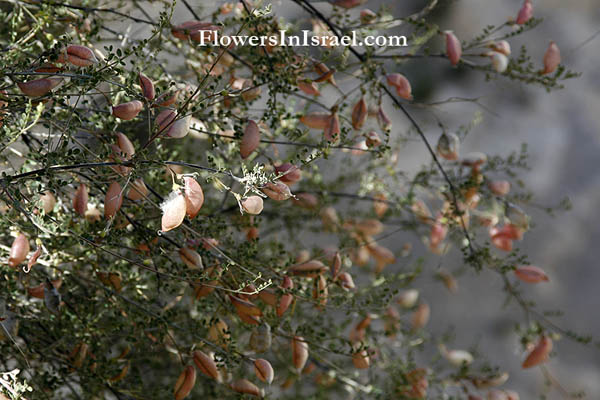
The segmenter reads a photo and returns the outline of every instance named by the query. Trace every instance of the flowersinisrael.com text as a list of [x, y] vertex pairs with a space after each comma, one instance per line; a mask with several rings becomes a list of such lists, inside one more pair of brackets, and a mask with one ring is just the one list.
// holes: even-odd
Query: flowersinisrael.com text
[[200, 31], [200, 45], [205, 46], [210, 45], [227, 47], [232, 45], [239, 46], [249, 45], [254, 46], [327, 46], [331, 47], [340, 46], [351, 46], [356, 47], [364, 46], [397, 47], [408, 47], [407, 36], [367, 36], [359, 38], [353, 30], [351, 35], [339, 36], [314, 36], [310, 30], [301, 30], [302, 35], [292, 35], [288, 36], [284, 30], [279, 30], [279, 35], [261, 36], [235, 35], [222, 35], [217, 31], [208, 30], [206, 31]]

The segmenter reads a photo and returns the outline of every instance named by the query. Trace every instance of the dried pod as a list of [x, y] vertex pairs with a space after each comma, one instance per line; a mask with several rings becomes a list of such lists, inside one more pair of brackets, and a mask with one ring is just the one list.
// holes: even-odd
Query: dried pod
[[516, 21], [517, 24], [522, 25], [528, 22], [533, 16], [533, 6], [531, 0], [525, 0], [520, 10], [519, 11]]
[[497, 181], [492, 181], [487, 184], [489, 188], [492, 193], [498, 196], [504, 196], [509, 193], [511, 186], [510, 182], [505, 180], [495, 180]]
[[379, 218], [383, 217], [389, 208], [389, 205], [387, 200], [387, 196], [383, 193], [378, 193], [373, 196], [374, 197], [373, 208], [375, 213]]
[[231, 389], [239, 393], [251, 395], [251, 396], [262, 397], [262, 391], [255, 385], [251, 382], [245, 379], [239, 379], [230, 384]]
[[143, 103], [138, 100], [134, 100], [129, 102], [123, 103], [112, 107], [112, 115], [123, 120], [131, 120], [135, 118], [140, 112], [143, 108]]
[[125, 155], [125, 159], [131, 159], [135, 153], [135, 149], [132, 143], [123, 133], [117, 132], [116, 137], [117, 135], [117, 144], [121, 152], [121, 153]]
[[544, 68], [541, 74], [549, 74], [554, 72], [560, 64], [561, 60], [561, 56], [560, 51], [558, 47], [554, 41], [551, 41], [544, 55], [543, 61], [544, 63]]
[[62, 82], [62, 78], [54, 77], [45, 78], [24, 82], [18, 82], [17, 85], [23, 94], [30, 97], [37, 97], [42, 96], [48, 93]]
[[84, 46], [78, 45], [68, 45], [66, 48], [66, 58], [68, 62], [76, 66], [83, 67], [87, 67], [98, 63], [98, 60], [95, 55], [93, 51], [89, 48]]
[[254, 195], [241, 200], [240, 204], [243, 210], [247, 213], [253, 215], [257, 215], [261, 213], [263, 209], [263, 199], [259, 196]]
[[309, 348], [303, 337], [299, 336], [294, 336], [291, 341], [292, 353], [292, 359], [293, 365], [299, 373], [303, 369], [308, 359], [309, 353]]
[[253, 329], [249, 343], [251, 348], [258, 353], [262, 353], [267, 351], [270, 349], [272, 341], [271, 329], [269, 324], [264, 323]]
[[153, 100], [155, 96], [155, 90], [153, 82], [148, 77], [141, 73], [140, 72], [138, 76], [139, 80], [139, 84], [141, 88], [142, 95], [147, 99], [149, 100]]
[[363, 349], [363, 350], [353, 353], [352, 357], [352, 361], [355, 368], [360, 369], [368, 369], [370, 365], [370, 358], [367, 351]]
[[546, 281], [549, 281], [549, 279], [545, 272], [540, 268], [535, 266], [529, 265], [522, 266], [518, 266], [514, 271], [516, 277], [520, 280], [527, 283], [537, 283]]
[[412, 308], [416, 304], [419, 297], [419, 291], [415, 289], [409, 289], [404, 291], [398, 296], [397, 302], [401, 307], [406, 308]]
[[82, 342], [76, 345], [70, 353], [69, 357], [72, 361], [72, 366], [78, 369], [82, 367], [87, 355], [89, 348], [87, 344]]
[[262, 316], [262, 311], [256, 305], [249, 301], [244, 300], [238, 297], [230, 295], [229, 298], [234, 307], [237, 311], [238, 315], [243, 314], [250, 316], [254, 316], [258, 317]]
[[138, 179], [130, 183], [130, 188], [127, 195], [127, 198], [133, 201], [136, 201], [145, 198], [148, 194], [148, 189], [145, 184], [142, 178], [138, 178]]
[[460, 141], [457, 135], [453, 133], [443, 133], [438, 140], [436, 149], [438, 154], [443, 158], [447, 160], [458, 160], [459, 156]]
[[384, 225], [379, 220], [373, 219], [364, 219], [356, 222], [354, 226], [355, 230], [363, 235], [372, 236], [380, 234], [384, 229]]
[[185, 196], [178, 190], [171, 192], [167, 199], [161, 205], [162, 212], [161, 229], [164, 233], [178, 227], [184, 220], [186, 213], [186, 205]]
[[297, 84], [299, 89], [303, 92], [310, 96], [320, 96], [320, 92], [315, 82], [307, 82], [303, 80], [299, 80]]
[[[277, 304], [276, 311], [277, 316], [281, 318], [287, 310], [291, 304], [293, 300], [293, 295], [290, 293], [284, 293], [280, 298]], [[293, 289], [294, 285], [292, 280], [288, 276], [284, 276], [283, 281], [281, 288], [285, 290], [289, 290]]]
[[461, 43], [452, 31], [446, 31], [444, 32], [446, 43], [446, 54], [452, 65], [456, 65], [459, 63], [462, 53]]
[[40, 196], [40, 200], [42, 204], [42, 210], [43, 208], [45, 214], [48, 214], [52, 212], [56, 204], [56, 199], [54, 195], [49, 191], [45, 191], [43, 195]]
[[361, 128], [364, 124], [367, 118], [368, 114], [368, 107], [364, 97], [361, 97], [359, 101], [354, 105], [352, 112], [352, 126], [357, 130]]
[[254, 370], [257, 378], [266, 383], [271, 384], [274, 378], [274, 371], [271, 365], [267, 360], [263, 359], [256, 359], [254, 362]]
[[88, 193], [87, 186], [83, 183], [81, 183], [76, 191], [75, 195], [73, 199], [73, 207], [76, 213], [84, 217], [87, 210], [88, 204]]
[[330, 114], [326, 113], [318, 112], [313, 112], [300, 117], [300, 122], [310, 128], [315, 129], [323, 130], [327, 128], [330, 122]]
[[314, 64], [314, 71], [321, 75], [316, 79], [313, 81], [317, 82], [320, 82], [327, 81], [334, 86], [337, 86], [334, 77], [334, 73], [337, 71], [334, 69], [329, 69], [324, 63], [318, 62]]
[[249, 120], [243, 134], [240, 146], [240, 153], [242, 158], [245, 159], [259, 146], [260, 142], [260, 130], [258, 126], [255, 121]]
[[208, 335], [208, 339], [213, 342], [223, 347], [227, 347], [231, 336], [229, 332], [229, 328], [226, 322], [221, 319], [217, 319], [216, 321], [212, 323], [209, 329]]
[[317, 260], [312, 260], [299, 264], [295, 264], [288, 268], [288, 272], [295, 276], [299, 276], [309, 278], [314, 278], [324, 273], [328, 269], [321, 261]]
[[314, 279], [313, 294], [313, 299], [318, 301], [319, 306], [325, 306], [327, 302], [328, 297], [328, 293], [327, 282], [324, 275], [320, 275]]
[[198, 350], [193, 353], [193, 359], [195, 364], [200, 371], [205, 375], [217, 381], [221, 381], [221, 375], [219, 370], [215, 362], [212, 357], [199, 350]]
[[292, 194], [288, 186], [281, 182], [269, 182], [261, 189], [267, 196], [273, 200], [278, 201], [284, 201], [290, 198]]
[[526, 358], [522, 364], [523, 369], [534, 367], [547, 361], [549, 355], [553, 348], [553, 344], [551, 339], [546, 336], [542, 336], [536, 346], [531, 351]]
[[430, 316], [430, 309], [429, 305], [425, 303], [421, 303], [413, 313], [411, 319], [412, 327], [415, 331], [422, 328], [428, 323]]
[[18, 267], [26, 258], [30, 250], [29, 240], [24, 234], [20, 233], [14, 240], [11, 246], [9, 256], [8, 265], [13, 268]]
[[196, 380], [196, 373], [195, 369], [191, 366], [187, 366], [184, 370], [180, 375], [175, 385], [174, 394], [175, 400], [181, 400], [185, 398], [189, 395], [193, 388], [195, 384]]
[[318, 201], [317, 197], [310, 193], [297, 193], [293, 199], [294, 204], [302, 208], [309, 209], [313, 209], [317, 207], [318, 205]]
[[158, 96], [155, 101], [152, 107], [168, 107], [174, 104], [178, 99], [179, 94], [182, 90], [176, 90], [172, 92], [166, 92]]
[[186, 213], [189, 218], [194, 218], [198, 213], [202, 206], [204, 202], [204, 196], [203, 191], [201, 187], [195, 179], [191, 177], [184, 177], [184, 194], [186, 205]]
[[265, 303], [273, 307], [277, 307], [278, 299], [276, 294], [272, 291], [268, 289], [264, 289], [259, 292], [258, 297]]
[[353, 8], [365, 3], [368, 0], [336, 0], [332, 3], [333, 5], [348, 9]]
[[335, 113], [331, 114], [327, 125], [324, 130], [323, 134], [325, 139], [330, 142], [336, 142], [339, 138], [341, 132], [339, 118], [337, 112], [333, 112]]
[[365, 136], [365, 143], [368, 149], [369, 148], [375, 148], [381, 145], [382, 141], [378, 134], [374, 131], [369, 131]]
[[410, 83], [407, 78], [403, 75], [398, 73], [393, 73], [386, 76], [388, 84], [394, 87], [399, 97], [408, 100], [412, 100], [412, 91]]
[[105, 197], [104, 206], [104, 215], [107, 220], [115, 216], [120, 209], [122, 205], [123, 199], [123, 190], [117, 181], [113, 181], [109, 186], [106, 193]]
[[330, 270], [332, 278], [332, 280], [336, 280], [339, 274], [341, 268], [342, 262], [341, 256], [340, 256], [339, 252], [335, 252], [335, 254], [331, 261]]
[[501, 73], [505, 72], [508, 66], [508, 64], [509, 60], [507, 56], [502, 53], [494, 51], [493, 50], [490, 54], [492, 66], [495, 71], [499, 73]]
[[377, 120], [380, 128], [385, 131], [389, 131], [390, 130], [392, 126], [392, 122], [385, 112], [382, 106], [379, 106], [377, 113]]
[[351, 274], [347, 272], [342, 272], [338, 277], [338, 281], [343, 290], [351, 290], [355, 289], [355, 285]]
[[110, 378], [109, 379], [110, 382], [115, 383], [120, 381], [126, 377], [128, 373], [130, 365], [128, 362], [121, 370], [118, 374], [115, 375]]
[[179, 254], [182, 261], [191, 269], [201, 270], [204, 269], [202, 259], [199, 253], [187, 247], [183, 247], [179, 249]]
[[275, 171], [279, 174], [283, 174], [279, 178], [280, 181], [286, 184], [290, 185], [299, 181], [302, 175], [301, 170], [297, 167], [289, 163], [282, 163], [281, 165], [275, 166]]

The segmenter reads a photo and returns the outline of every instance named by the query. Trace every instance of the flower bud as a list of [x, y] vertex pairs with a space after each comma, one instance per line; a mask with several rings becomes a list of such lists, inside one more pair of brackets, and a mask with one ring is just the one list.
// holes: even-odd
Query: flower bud
[[501, 53], [494, 51], [492, 51], [490, 55], [493, 69], [497, 72], [501, 73], [505, 72], [508, 66], [508, 61], [509, 61], [507, 56]]
[[410, 83], [407, 78], [403, 75], [398, 73], [393, 73], [386, 76], [388, 84], [392, 86], [396, 89], [398, 96], [404, 99], [408, 100], [412, 100], [412, 91]]
[[260, 142], [260, 130], [258, 126], [255, 121], [249, 120], [244, 132], [240, 146], [240, 153], [242, 158], [245, 159], [259, 146]]
[[452, 31], [445, 31], [446, 47], [446, 53], [448, 58], [453, 66], [457, 65], [460, 60], [462, 53], [461, 43]]
[[544, 69], [542, 72], [543, 75], [552, 73], [556, 70], [559, 65], [561, 61], [561, 57], [559, 48], [554, 41], [551, 41], [546, 51], [543, 59], [544, 65]]
[[140, 112], [143, 108], [143, 103], [137, 100], [134, 100], [129, 102], [123, 103], [112, 107], [112, 113], [114, 116], [123, 120], [131, 120], [135, 118]]

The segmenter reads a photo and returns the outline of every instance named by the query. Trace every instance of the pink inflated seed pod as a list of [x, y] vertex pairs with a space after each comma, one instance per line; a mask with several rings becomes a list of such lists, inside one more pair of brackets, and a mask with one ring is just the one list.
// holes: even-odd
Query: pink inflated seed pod
[[452, 65], [456, 66], [459, 62], [462, 55], [462, 50], [460, 41], [458, 39], [452, 31], [445, 31], [446, 47], [446, 53]]
[[112, 107], [112, 113], [114, 116], [123, 120], [131, 120], [135, 118], [140, 112], [143, 108], [143, 103], [138, 100], [134, 100], [129, 102], [123, 103]]
[[558, 47], [554, 41], [551, 41], [546, 51], [543, 59], [544, 65], [544, 69], [542, 72], [543, 75], [553, 73], [557, 69], [560, 64], [561, 60], [561, 56], [560, 51]]
[[240, 153], [243, 159], [245, 159], [259, 146], [260, 142], [260, 130], [256, 122], [252, 120], [249, 120], [244, 132], [240, 146]]

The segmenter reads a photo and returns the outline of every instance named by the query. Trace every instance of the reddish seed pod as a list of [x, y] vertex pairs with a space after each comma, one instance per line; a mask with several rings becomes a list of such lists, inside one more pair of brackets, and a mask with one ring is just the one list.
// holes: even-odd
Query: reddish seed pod
[[54, 195], [50, 191], [46, 191], [41, 197], [40, 195], [40, 200], [42, 203], [42, 210], [43, 208], [45, 214], [48, 214], [52, 212], [56, 204], [56, 199]]
[[[287, 293], [282, 295], [277, 304], [276, 312], [277, 316], [281, 318], [287, 310], [291, 304], [293, 300], [293, 294]], [[293, 289], [294, 285], [292, 280], [288, 276], [284, 276], [283, 281], [281, 288], [286, 290]]]
[[300, 117], [300, 122], [310, 128], [315, 129], [325, 129], [328, 127], [330, 120], [330, 114], [326, 113], [318, 112], [313, 112]]
[[522, 25], [528, 22], [533, 16], [533, 6], [531, 0], [525, 0], [520, 10], [519, 11], [516, 21], [517, 24]]
[[284, 174], [279, 177], [280, 181], [287, 184], [292, 184], [297, 182], [301, 179], [302, 175], [301, 170], [297, 167], [289, 163], [284, 163], [278, 166], [275, 166], [275, 171], [279, 174]]
[[343, 272], [338, 276], [338, 280], [341, 287], [345, 290], [351, 290], [355, 289], [355, 285], [353, 280], [352, 275], [347, 272]]
[[25, 260], [30, 250], [29, 240], [26, 236], [20, 233], [15, 239], [12, 244], [9, 255], [8, 265], [13, 268], [15, 268]]
[[422, 328], [428, 323], [430, 316], [430, 309], [429, 305], [425, 303], [421, 303], [412, 315], [411, 324], [412, 322], [412, 329], [417, 330]]
[[195, 369], [191, 366], [187, 366], [181, 374], [178, 379], [175, 385], [174, 396], [176, 400], [182, 400], [188, 396], [192, 390], [195, 384], [196, 378], [196, 373]]
[[551, 339], [546, 336], [542, 336], [538, 343], [528, 355], [522, 364], [522, 368], [527, 369], [538, 365], [543, 363], [547, 361], [549, 355], [553, 348], [553, 344]]
[[386, 76], [388, 84], [392, 86], [396, 89], [398, 96], [404, 99], [408, 100], [412, 100], [412, 91], [410, 83], [407, 78], [403, 75], [398, 73], [393, 73]]
[[155, 119], [155, 125], [158, 133], [170, 138], [183, 138], [188, 134], [191, 121], [191, 115], [186, 116], [177, 120], [177, 113], [172, 110], [168, 109], [161, 112]]
[[84, 217], [87, 210], [88, 204], [88, 192], [86, 184], [81, 183], [78, 188], [73, 199], [73, 207], [76, 213]]
[[86, 67], [99, 63], [93, 51], [87, 47], [79, 45], [68, 45], [66, 49], [66, 54], [68, 62], [76, 66], [82, 67]]
[[561, 60], [561, 56], [560, 51], [558, 47], [554, 41], [551, 41], [545, 53], [543, 61], [544, 63], [544, 68], [541, 74], [549, 74], [554, 72], [560, 64]]
[[250, 196], [250, 197], [243, 199], [241, 202], [242, 209], [247, 213], [253, 215], [257, 215], [261, 213], [263, 209], [263, 199], [259, 196]]
[[511, 186], [509, 181], [503, 180], [495, 180], [497, 181], [493, 181], [489, 182], [488, 186], [491, 192], [496, 195], [499, 196], [504, 196], [509, 193], [510, 189]]
[[377, 14], [376, 14], [372, 11], [368, 9], [365, 9], [360, 12], [360, 19], [362, 24], [369, 24], [375, 21], [377, 17]]
[[191, 269], [202, 270], [203, 268], [203, 263], [200, 254], [193, 250], [187, 247], [183, 247], [179, 249], [179, 254], [182, 261]]
[[268, 197], [276, 201], [284, 201], [290, 198], [292, 194], [288, 186], [281, 182], [268, 182], [262, 190]]
[[337, 86], [334, 77], [334, 73], [337, 71], [334, 69], [329, 69], [324, 63], [318, 62], [314, 64], [314, 70], [320, 75], [317, 79], [313, 80], [316, 82], [320, 82], [327, 81], [334, 86]]
[[326, 140], [330, 142], [336, 142], [339, 138], [341, 132], [339, 118], [337, 112], [330, 115], [328, 123], [323, 133]]
[[460, 60], [462, 53], [461, 43], [452, 31], [445, 31], [446, 47], [446, 54], [450, 61], [453, 66], [457, 65]]
[[134, 100], [129, 102], [123, 103], [112, 107], [112, 113], [114, 116], [123, 120], [131, 120], [135, 118], [140, 112], [143, 108], [143, 103], [137, 100]]
[[274, 371], [271, 365], [267, 360], [263, 359], [256, 359], [254, 362], [254, 370], [257, 378], [266, 383], [271, 384], [274, 378]]
[[141, 73], [139, 73], [139, 84], [141, 88], [142, 95], [147, 99], [149, 100], [153, 100], [155, 96], [155, 90], [153, 82], [148, 77]]
[[355, 352], [352, 356], [352, 361], [355, 368], [360, 369], [368, 369], [370, 365], [370, 358], [367, 351], [366, 350], [362, 350], [362, 351]]
[[62, 78], [54, 77], [49, 77], [30, 81], [26, 82], [18, 82], [17, 85], [22, 92], [26, 95], [30, 97], [37, 97], [42, 96], [48, 93], [62, 82]]
[[360, 99], [353, 108], [352, 115], [352, 125], [354, 129], [360, 129], [364, 124], [368, 115], [368, 106], [363, 96]]
[[213, 358], [198, 349], [193, 355], [194, 362], [199, 370], [204, 374], [209, 377], [217, 381], [221, 381], [221, 375]]
[[348, 9], [353, 8], [365, 3], [368, 0], [336, 0], [332, 3], [336, 6], [337, 6]]
[[299, 81], [298, 82], [298, 87], [300, 90], [308, 95], [313, 96], [320, 96], [320, 92], [315, 82], [308, 82], [301, 80]]
[[251, 382], [245, 379], [240, 379], [235, 381], [230, 385], [231, 389], [239, 393], [246, 394], [253, 396], [260, 397], [262, 396], [262, 391], [255, 385]]
[[107, 220], [114, 217], [121, 207], [123, 200], [123, 191], [121, 187], [117, 181], [113, 181], [110, 185], [106, 193], [104, 205], [104, 215]]
[[126, 159], [130, 159], [135, 153], [135, 149], [131, 141], [122, 133], [118, 132], [116, 133], [117, 139], [117, 144], [122, 153], [126, 156]]
[[185, 186], [184, 187], [184, 191], [186, 206], [186, 213], [189, 218], [194, 218], [198, 213], [202, 206], [204, 202], [204, 196], [203, 191], [200, 185], [194, 178], [190, 177], [184, 177]]
[[260, 142], [260, 130], [258, 126], [255, 121], [251, 120], [250, 119], [244, 131], [240, 147], [240, 153], [243, 159], [245, 159], [259, 146]]
[[184, 195], [178, 190], [172, 192], [167, 199], [161, 206], [162, 211], [163, 213], [161, 223], [161, 230], [165, 232], [169, 231], [181, 225], [186, 215], [186, 204]]
[[136, 201], [145, 198], [148, 194], [148, 189], [145, 184], [142, 178], [140, 178], [132, 182], [131, 182], [129, 191], [127, 195], [127, 198], [133, 201]]
[[315, 278], [325, 272], [327, 268], [321, 261], [317, 260], [313, 260], [298, 264], [293, 265], [288, 268], [288, 272], [295, 276], [299, 276], [309, 278]]
[[390, 130], [392, 126], [392, 122], [387, 115], [381, 105], [378, 109], [377, 114], [377, 120], [380, 128], [385, 131], [389, 131]]
[[520, 280], [527, 283], [536, 283], [545, 282], [549, 281], [549, 279], [545, 272], [540, 268], [535, 266], [529, 265], [519, 266], [514, 271], [516, 277]]
[[309, 353], [309, 348], [303, 337], [299, 336], [294, 336], [291, 342], [292, 352], [292, 357], [293, 365], [299, 373], [303, 369], [308, 359]]

